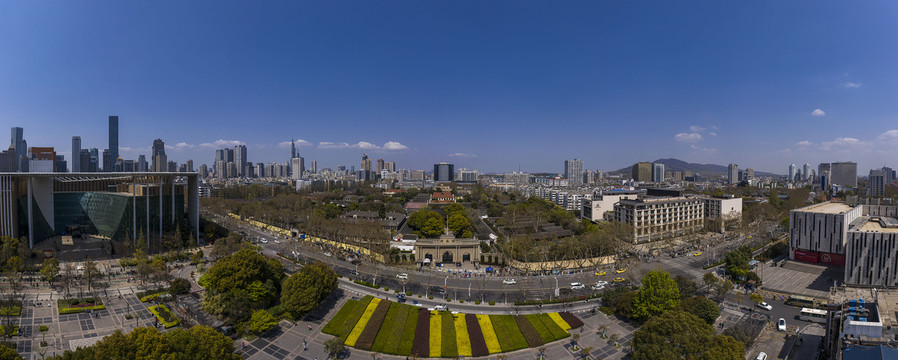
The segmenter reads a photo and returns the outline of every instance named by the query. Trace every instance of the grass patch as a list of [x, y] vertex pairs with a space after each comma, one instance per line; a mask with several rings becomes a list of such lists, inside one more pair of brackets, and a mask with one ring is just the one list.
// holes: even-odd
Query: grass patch
[[158, 305], [150, 306], [149, 309], [163, 325], [166, 328], [170, 328], [178, 325], [179, 321], [177, 317], [174, 316], [165, 305]]
[[542, 339], [543, 343], [547, 343], [551, 342], [555, 340], [551, 332], [545, 326], [542, 322], [537, 314], [526, 314], [525, 317]]
[[567, 337], [571, 335], [566, 331], [561, 328], [548, 314], [538, 314], [538, 317], [545, 327], [549, 330], [552, 335], [553, 339], [553, 341]]
[[348, 346], [354, 347], [365, 328], [368, 322], [377, 308], [382, 299], [373, 298], [365, 309], [348, 335], [344, 342]]
[[363, 350], [370, 350], [381, 327], [389, 309], [390, 309], [392, 302], [386, 301], [380, 301], [364, 328], [356, 343], [356, 347]]
[[420, 312], [417, 307], [407, 306], [407, 317], [405, 325], [402, 332], [401, 338], [399, 342], [399, 346], [397, 350], [397, 354], [406, 356], [411, 355], [414, 344], [415, 336], [417, 328], [418, 319]]
[[503, 352], [507, 352], [525, 348], [527, 348], [528, 344], [518, 328], [513, 316], [509, 315], [490, 315], [490, 319], [498, 339]]
[[360, 302], [357, 300], [348, 300], [341, 308], [335, 316], [322, 328], [322, 332], [328, 334], [340, 337], [338, 331], [350, 316], [353, 311]]
[[484, 315], [478, 314], [476, 316], [482, 332], [485, 343], [490, 354], [498, 353], [502, 352], [502, 349], [494, 329], [491, 322], [489, 315]]
[[445, 311], [440, 314], [441, 320], [441, 328], [442, 326], [441, 335], [442, 339], [441, 348], [441, 357], [446, 358], [455, 358], [459, 356], [457, 346], [455, 328], [455, 319], [451, 312]]
[[348, 316], [344, 322], [337, 330], [337, 335], [344, 343], [350, 333], [354, 328], [356, 324], [362, 316], [373, 299], [371, 296], [366, 296], [361, 299], [356, 306]]
[[530, 347], [537, 347], [541, 346], [545, 343], [542, 338], [525, 316], [514, 316], [515, 320], [518, 327], [520, 331]]
[[79, 313], [92, 310], [101, 310], [106, 308], [100, 299], [96, 298], [87, 298], [79, 299], [69, 299], [57, 300], [59, 316], [60, 315]]
[[[371, 351], [381, 353], [385, 353], [386, 348], [391, 338], [393, 338], [397, 340], [394, 344], [398, 344], [398, 338], [395, 334], [401, 333], [401, 328], [404, 324], [405, 316], [403, 316], [401, 325], [401, 327], [398, 319], [401, 314], [405, 314], [405, 310], [401, 304], [393, 302], [389, 302], [389, 308], [379, 329], [371, 348]], [[397, 332], [397, 327], [399, 328]]]

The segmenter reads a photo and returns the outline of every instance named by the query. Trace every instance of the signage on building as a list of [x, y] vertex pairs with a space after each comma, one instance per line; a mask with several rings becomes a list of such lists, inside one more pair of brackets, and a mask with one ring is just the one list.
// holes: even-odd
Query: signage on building
[[845, 266], [845, 257], [844, 255], [829, 253], [820, 253], [820, 262], [822, 263], [841, 266]]
[[[794, 256], [795, 260], [811, 263], [815, 264], [819, 262], [819, 254], [814, 252], [805, 251], [799, 250], [794, 250]], [[844, 262], [844, 257], [843, 260]]]

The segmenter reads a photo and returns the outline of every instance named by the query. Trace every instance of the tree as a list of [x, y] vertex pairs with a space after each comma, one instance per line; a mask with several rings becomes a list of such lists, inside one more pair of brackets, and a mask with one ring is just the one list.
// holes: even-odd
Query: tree
[[700, 318], [709, 324], [713, 324], [720, 314], [720, 310], [717, 304], [703, 296], [696, 296], [694, 297], [685, 299], [682, 301], [681, 308], [685, 311], [694, 315]]
[[251, 309], [267, 308], [278, 298], [282, 280], [284, 276], [283, 267], [280, 262], [274, 259], [269, 259], [253, 250], [248, 248], [244, 248], [237, 252], [219, 259], [214, 265], [205, 272], [199, 282], [209, 291], [208, 296], [204, 297], [203, 306], [209, 312], [223, 316], [237, 316], [241, 318], [249, 317]]
[[644, 321], [655, 315], [659, 314], [667, 310], [675, 308], [680, 305], [680, 293], [674, 280], [670, 278], [670, 274], [661, 270], [652, 270], [642, 277], [642, 286], [638, 291], [633, 299], [632, 317], [638, 321]]
[[712, 272], [707, 272], [709, 273], [704, 274], [702, 280], [707, 289], [711, 289], [719, 280]]
[[341, 353], [345, 350], [345, 347], [342, 339], [335, 337], [325, 342], [325, 349], [328, 353], [329, 357], [333, 357]]
[[302, 268], [302, 270], [292, 275], [283, 282], [281, 294], [281, 303], [294, 319], [298, 319], [306, 313], [317, 307], [322, 300], [336, 289], [337, 285], [337, 280], [336, 275], [333, 270], [323, 263], [319, 262]]
[[671, 310], [648, 320], [634, 335], [633, 342], [633, 360], [673, 359], [701, 359], [716, 360], [744, 358], [745, 352], [745, 347], [743, 343], [735, 341], [732, 337], [721, 335], [716, 335], [712, 327], [696, 316], [681, 310]]
[[79, 348], [73, 351], [69, 350], [63, 354], [48, 358], [55, 360], [90, 359], [130, 359], [141, 360], [164, 359], [211, 359], [238, 360], [243, 358], [234, 352], [234, 346], [232, 341], [224, 335], [207, 326], [195, 326], [188, 329], [177, 329], [163, 333], [155, 328], [139, 327], [125, 335], [120, 329], [104, 338], [92, 346]]
[[181, 278], [174, 278], [170, 283], [170, 293], [173, 295], [181, 295], [186, 294], [190, 292], [191, 284], [187, 279]]
[[764, 301], [763, 297], [761, 294], [757, 293], [752, 293], [749, 295], [749, 299], [753, 302], [756, 303], [760, 303]]
[[449, 229], [454, 233], [456, 237], [463, 238], [469, 238], [473, 237], [473, 233], [471, 230], [471, 225], [467, 217], [462, 213], [455, 213], [450, 215], [448, 219], [449, 223]]
[[92, 261], [88, 256], [84, 262], [83, 277], [87, 283], [88, 289], [88, 293], [92, 291], [93, 280], [100, 275], [100, 272], [95, 261]]
[[16, 350], [6, 346], [2, 345], [0, 345], [0, 360], [20, 360], [24, 359], [16, 352]]
[[204, 262], [204, 254], [202, 250], [197, 250], [199, 251], [194, 252], [191, 257], [191, 264], [196, 265]]
[[697, 290], [697, 286], [695, 282], [691, 279], [680, 275], [676, 275], [674, 279], [677, 285], [680, 295], [681, 299], [687, 298], [693, 296]]
[[443, 221], [443, 217], [438, 213], [429, 209], [421, 209], [409, 215], [408, 223], [415, 231], [420, 236], [424, 238], [435, 238], [441, 234], [445, 225]]
[[246, 329], [248, 333], [252, 334], [257, 335], [261, 334], [271, 329], [277, 325], [277, 321], [268, 310], [260, 309], [253, 312], [249, 322]]
[[44, 261], [41, 267], [40, 272], [45, 279], [48, 283], [52, 283], [55, 278], [59, 275], [60, 269], [59, 261], [55, 258], [49, 258]]

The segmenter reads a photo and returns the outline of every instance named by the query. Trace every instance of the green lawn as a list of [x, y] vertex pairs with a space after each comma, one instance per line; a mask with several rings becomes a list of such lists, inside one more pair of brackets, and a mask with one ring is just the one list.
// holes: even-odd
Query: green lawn
[[456, 340], [455, 322], [454, 317], [451, 313], [452, 312], [444, 311], [440, 313], [441, 319], [441, 335], [442, 339], [441, 350], [441, 356], [445, 358], [454, 358], [458, 357], [458, 350]]
[[[357, 301], [354, 307], [340, 318], [340, 313], [342, 313], [343, 309], [335, 316], [332, 322], [336, 320], [340, 322], [332, 332], [327, 332], [330, 334], [339, 337], [344, 342], [358, 321], [360, 320], [373, 297], [369, 296], [365, 296], [361, 300]], [[324, 328], [328, 328], [327, 324]]]
[[[373, 345], [371, 351], [380, 353], [384, 353], [384, 348], [387, 346], [389, 339], [397, 333], [397, 319], [401, 311], [403, 314], [405, 311], [400, 303], [391, 302], [389, 309], [381, 325], [380, 331], [378, 332]], [[403, 317], [401, 325], [404, 327], [404, 322], [405, 318]]]
[[490, 320], [498, 338], [503, 352], [507, 352], [525, 348], [527, 348], [528, 344], [516, 324], [513, 316], [509, 315], [490, 315]]
[[529, 314], [525, 316], [537, 332], [538, 332], [544, 343], [548, 343], [555, 340], [553, 336], [551, 331], [545, 327], [540, 319], [538, 314]]

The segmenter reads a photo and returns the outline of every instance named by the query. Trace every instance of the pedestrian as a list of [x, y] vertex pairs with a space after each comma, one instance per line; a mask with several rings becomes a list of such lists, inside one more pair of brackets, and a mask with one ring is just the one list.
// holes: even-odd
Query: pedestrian
[[311, 325], [308, 325], [308, 330], [311, 331], [312, 329]]
[[245, 350], [246, 344], [245, 346], [245, 342], [242, 342], [242, 348], [244, 348]]

